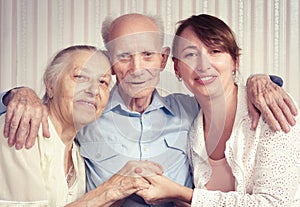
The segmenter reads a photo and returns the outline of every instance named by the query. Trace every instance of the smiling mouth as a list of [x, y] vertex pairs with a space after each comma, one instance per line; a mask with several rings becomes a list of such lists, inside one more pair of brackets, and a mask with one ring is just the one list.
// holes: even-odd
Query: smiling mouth
[[83, 100], [78, 100], [80, 101], [76, 101], [82, 104], [86, 105], [95, 109], [96, 111], [97, 107], [97, 106], [95, 102]]
[[196, 78], [199, 80], [204, 81], [208, 81], [214, 78], [214, 76], [205, 76], [207, 77], [202, 77]]
[[127, 84], [138, 85], [143, 84], [149, 81], [136, 81], [134, 82], [127, 82]]
[[141, 82], [133, 82], [130, 84], [135, 84], [136, 85], [145, 83], [145, 81]]

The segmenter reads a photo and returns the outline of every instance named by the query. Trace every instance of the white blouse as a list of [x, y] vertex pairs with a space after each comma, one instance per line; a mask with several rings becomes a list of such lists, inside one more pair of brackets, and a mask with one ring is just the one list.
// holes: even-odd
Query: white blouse
[[228, 192], [214, 191], [209, 191], [205, 187], [211, 176], [211, 169], [208, 160], [208, 156], [206, 151], [203, 130], [203, 113], [200, 111], [192, 126], [190, 133], [189, 146], [189, 156], [194, 177], [195, 188], [193, 193], [192, 206], [197, 207], [233, 206], [246, 207], [261, 206], [265, 207], [270, 206], [300, 206], [300, 191], [299, 187], [300, 177], [300, 119], [298, 115], [296, 118], [296, 124], [289, 133], [279, 132], [273, 132], [261, 117], [258, 127], [255, 131], [250, 129], [251, 123], [251, 119], [247, 111], [246, 92], [245, 87], [239, 85], [238, 92], [238, 103], [236, 115], [232, 133], [226, 144], [225, 156], [235, 178], [235, 191]]
[[86, 185], [85, 176], [85, 169], [84, 162], [79, 154], [79, 150], [77, 145], [73, 142], [72, 157], [76, 174], [76, 179], [69, 189], [65, 176], [64, 165], [64, 160], [65, 146], [59, 137], [50, 119], [48, 119], [51, 138], [43, 138], [41, 129], [40, 129], [36, 143], [30, 150], [24, 149], [18, 150], [8, 147], [7, 142], [3, 135], [4, 120], [5, 116], [0, 116], [0, 132], [1, 130], [0, 142], [0, 206], [47, 206], [60, 207], [76, 200], [84, 194]]

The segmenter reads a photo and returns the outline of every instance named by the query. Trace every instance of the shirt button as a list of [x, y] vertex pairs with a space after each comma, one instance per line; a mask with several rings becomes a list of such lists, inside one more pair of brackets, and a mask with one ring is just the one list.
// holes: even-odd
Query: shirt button
[[146, 146], [144, 146], [142, 147], [144, 152], [146, 152], [150, 149]]
[[97, 155], [96, 156], [97, 158], [101, 158], [101, 153], [99, 152], [95, 154]]

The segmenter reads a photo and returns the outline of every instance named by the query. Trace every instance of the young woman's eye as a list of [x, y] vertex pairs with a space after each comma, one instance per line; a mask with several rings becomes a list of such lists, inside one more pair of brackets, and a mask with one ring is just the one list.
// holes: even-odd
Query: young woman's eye
[[213, 54], [216, 54], [221, 53], [221, 50], [218, 49], [215, 49], [211, 50], [212, 55]]
[[185, 57], [188, 58], [193, 57], [197, 57], [198, 55], [198, 53], [192, 52], [190, 53], [185, 54], [184, 58]]

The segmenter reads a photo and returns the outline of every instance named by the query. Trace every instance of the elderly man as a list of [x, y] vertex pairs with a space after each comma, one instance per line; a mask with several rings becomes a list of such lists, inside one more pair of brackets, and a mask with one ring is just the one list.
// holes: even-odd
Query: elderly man
[[[186, 95], [178, 94], [171, 94], [165, 97], [160, 96], [155, 88], [159, 82], [160, 72], [165, 68], [170, 50], [168, 47], [163, 47], [163, 29], [158, 19], [139, 14], [127, 14], [110, 21], [104, 21], [103, 26], [103, 38], [107, 49], [110, 54], [113, 72], [116, 76], [117, 83], [112, 90], [109, 102], [101, 118], [88, 126], [78, 133], [81, 155], [85, 158], [87, 169], [87, 189], [91, 190], [112, 176], [129, 160], [150, 160], [161, 164], [164, 170], [164, 175], [181, 184], [191, 187], [192, 181], [186, 151], [187, 134], [192, 122], [200, 107], [194, 98]], [[18, 144], [18, 149], [24, 141], [23, 137], [16, 139], [27, 130], [27, 125], [22, 123], [22, 117], [28, 120], [38, 121], [42, 118], [30, 118], [36, 115], [27, 116], [12, 107], [17, 105], [25, 108], [29, 105], [18, 102], [18, 97], [22, 97], [21, 93], [28, 93], [31, 98], [33, 93], [28, 89], [19, 89], [10, 94], [13, 101], [8, 107], [11, 111], [7, 116], [5, 135], [9, 137], [9, 145]], [[263, 78], [257, 83], [255, 78], [251, 78], [248, 85], [256, 85], [252, 91], [260, 91], [259, 86], [268, 81], [270, 88], [269, 96], [279, 97], [278, 100], [286, 100], [287, 105], [274, 106], [271, 110], [280, 112], [286, 115], [287, 119], [283, 118], [278, 122], [288, 131], [288, 123], [293, 125], [294, 121], [292, 116], [296, 111], [291, 102], [280, 88], [279, 93], [284, 94], [282, 99], [281, 94], [274, 94], [274, 87], [268, 78]], [[133, 195], [124, 202], [122, 206], [129, 207], [149, 206], [139, 197]], [[262, 105], [266, 118], [270, 123], [277, 123], [266, 105]], [[31, 146], [33, 142], [31, 138], [36, 129], [30, 129], [28, 136], [27, 147]], [[15, 123], [19, 123], [21, 119], [21, 126], [25, 126], [25, 130], [16, 131]], [[249, 96], [257, 98], [256, 103], [261, 103], [260, 98], [256, 93]], [[157, 206], [173, 206], [173, 203], [166, 203]], [[273, 128], [277, 129], [280, 127], [273, 124]], [[25, 111], [32, 111], [29, 106]], [[47, 137], [47, 126], [44, 130]], [[14, 123], [11, 129], [11, 123]]]

